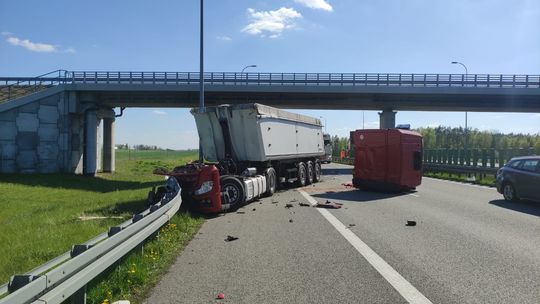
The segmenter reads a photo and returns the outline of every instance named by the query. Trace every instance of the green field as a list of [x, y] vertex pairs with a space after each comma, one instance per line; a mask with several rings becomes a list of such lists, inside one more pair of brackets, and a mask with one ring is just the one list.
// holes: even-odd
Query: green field
[[[69, 250], [73, 244], [82, 243], [131, 217], [132, 213], [144, 210], [147, 193], [151, 187], [163, 184], [163, 177], [151, 174], [154, 168], [160, 166], [172, 167], [197, 158], [197, 151], [138, 151], [116, 150], [116, 174], [99, 174], [94, 178], [68, 174], [0, 174], [0, 255], [0, 283], [8, 281], [11, 275], [25, 272]], [[84, 220], [80, 217], [107, 217], [100, 219]], [[203, 221], [198, 219], [193, 225], [199, 225]]]

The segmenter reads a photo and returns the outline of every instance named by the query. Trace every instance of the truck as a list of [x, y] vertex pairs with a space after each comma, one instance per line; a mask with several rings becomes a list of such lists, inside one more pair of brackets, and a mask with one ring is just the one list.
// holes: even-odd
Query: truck
[[235, 210], [246, 203], [264, 196], [272, 196], [278, 187], [289, 185], [303, 186], [321, 181], [321, 170], [320, 159], [325, 155], [321, 120], [256, 103], [245, 104], [207, 107], [202, 111], [196, 108], [190, 110], [195, 119], [204, 161], [197, 161], [175, 168], [171, 171], [161, 171], [156, 173], [175, 177], [180, 186], [183, 203], [203, 213], [214, 213]]
[[350, 139], [354, 152], [353, 186], [360, 189], [369, 189], [393, 192], [407, 191], [412, 190], [421, 184], [422, 172], [422, 163], [423, 143], [422, 136], [418, 133], [413, 131], [401, 129], [368, 129], [352, 131]]

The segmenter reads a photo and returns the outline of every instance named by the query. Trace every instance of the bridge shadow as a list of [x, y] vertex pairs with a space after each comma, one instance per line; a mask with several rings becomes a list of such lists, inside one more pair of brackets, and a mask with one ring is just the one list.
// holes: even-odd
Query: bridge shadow
[[352, 175], [352, 168], [322, 168], [321, 171], [322, 175]]
[[489, 201], [489, 204], [508, 209], [515, 211], [524, 213], [540, 217], [540, 202], [538, 202], [527, 200], [521, 200], [517, 202], [511, 202], [501, 199], [496, 200]]
[[55, 173], [57, 174], [0, 174], [0, 181], [4, 183], [10, 183], [31, 186], [36, 186], [52, 188], [74, 189], [102, 193], [126, 190], [135, 190], [143, 188], [149, 189], [154, 186], [158, 186], [163, 184], [163, 181], [145, 182], [122, 181], [105, 179], [100, 177], [90, 177], [79, 175]]
[[384, 200], [405, 195], [408, 193], [391, 193], [359, 190], [355, 189], [352, 189], [347, 191], [330, 191], [323, 193], [315, 194], [311, 194], [311, 196], [317, 198], [327, 200], [344, 201], [360, 203], [364, 203], [371, 202], [379, 200]]

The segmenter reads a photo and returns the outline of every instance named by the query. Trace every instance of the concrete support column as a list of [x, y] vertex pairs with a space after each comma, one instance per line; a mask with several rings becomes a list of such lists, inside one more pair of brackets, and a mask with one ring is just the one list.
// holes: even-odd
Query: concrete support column
[[97, 168], [97, 134], [98, 120], [96, 110], [87, 110], [85, 113], [84, 141], [85, 146], [83, 160], [83, 174], [92, 176], [96, 174]]
[[105, 117], [103, 120], [103, 154], [102, 152], [103, 158], [103, 172], [115, 172], [115, 161], [114, 126], [115, 120], [114, 116], [112, 117]]
[[396, 128], [395, 127], [395, 122], [396, 112], [392, 110], [382, 110], [384, 111], [378, 113], [380, 117], [380, 129]]

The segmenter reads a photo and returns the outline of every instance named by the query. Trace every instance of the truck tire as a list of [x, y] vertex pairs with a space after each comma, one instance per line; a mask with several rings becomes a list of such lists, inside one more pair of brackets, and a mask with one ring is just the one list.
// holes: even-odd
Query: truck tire
[[305, 163], [301, 162], [298, 165], [298, 174], [297, 185], [301, 187], [303, 187], [306, 185], [307, 177], [306, 167]]
[[315, 162], [314, 169], [313, 180], [314, 182], [318, 182], [321, 181], [321, 165], [319, 161]]
[[312, 161], [308, 161], [307, 164], [307, 184], [312, 184], [314, 181], [314, 168], [313, 163]]
[[266, 170], [265, 174], [266, 178], [266, 189], [265, 196], [271, 197], [275, 193], [277, 181], [277, 177], [275, 169], [270, 167]]
[[228, 203], [230, 204], [229, 211], [233, 211], [237, 209], [242, 206], [245, 202], [245, 191], [243, 183], [238, 178], [231, 176], [224, 176], [220, 178], [221, 190], [222, 192], [226, 192], [228, 199]]

